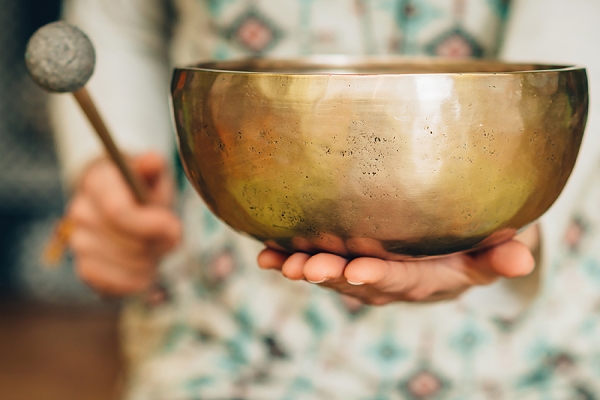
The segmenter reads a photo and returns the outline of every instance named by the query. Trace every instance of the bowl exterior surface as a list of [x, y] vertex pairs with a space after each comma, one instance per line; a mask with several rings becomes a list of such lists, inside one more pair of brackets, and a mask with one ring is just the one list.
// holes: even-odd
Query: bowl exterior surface
[[262, 64], [252, 70], [252, 60], [241, 64], [242, 72], [235, 70], [236, 64], [175, 69], [172, 86], [172, 102], [180, 155], [188, 178], [213, 212], [231, 227], [252, 236], [274, 248], [312, 253], [326, 251], [349, 257], [372, 256], [390, 259], [440, 255], [484, 247], [511, 238], [518, 230], [539, 218], [559, 196], [574, 166], [584, 131], [588, 104], [586, 71], [581, 68], [556, 68], [480, 62], [451, 63], [387, 59], [382, 63], [335, 63], [326, 68], [298, 62]]

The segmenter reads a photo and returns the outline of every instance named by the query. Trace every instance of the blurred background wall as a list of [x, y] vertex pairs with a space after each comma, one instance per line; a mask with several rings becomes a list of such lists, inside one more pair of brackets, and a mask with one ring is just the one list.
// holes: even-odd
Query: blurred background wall
[[65, 201], [59, 178], [58, 167], [51, 133], [47, 124], [46, 105], [47, 95], [32, 82], [26, 71], [23, 55], [28, 38], [38, 27], [59, 17], [59, 1], [55, 0], [0, 0], [0, 123], [0, 292], [4, 296], [27, 296], [49, 301], [91, 301], [94, 296], [75, 279], [68, 258], [57, 270], [49, 271], [40, 265], [40, 252], [64, 206]]
[[32, 82], [26, 71], [23, 55], [28, 38], [39, 27], [58, 18], [60, 14], [60, 0], [0, 0], [0, 399], [38, 400], [99, 399], [113, 399], [120, 369], [117, 334], [117, 306], [100, 300], [86, 287], [78, 281], [73, 271], [71, 260], [67, 257], [57, 269], [44, 268], [40, 259], [42, 250], [64, 208], [66, 201], [61, 185], [55, 151], [46, 113], [47, 95]]

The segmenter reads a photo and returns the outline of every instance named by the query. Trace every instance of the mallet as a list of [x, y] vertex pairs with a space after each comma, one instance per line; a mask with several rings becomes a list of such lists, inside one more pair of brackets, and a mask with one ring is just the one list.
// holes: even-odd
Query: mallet
[[[123, 155], [118, 149], [85, 86], [93, 73], [95, 66], [95, 50], [89, 38], [75, 26], [61, 21], [52, 23], [44, 26], [35, 32], [30, 39], [26, 49], [25, 58], [28, 71], [35, 82], [50, 93], [72, 93], [84, 113], [87, 117], [104, 146], [107, 153], [120, 171], [138, 202], [144, 205], [148, 200], [147, 191], [145, 185], [130, 169]], [[59, 223], [55, 235], [44, 254], [44, 260], [50, 264], [56, 264], [62, 257], [72, 226], [66, 218]]]

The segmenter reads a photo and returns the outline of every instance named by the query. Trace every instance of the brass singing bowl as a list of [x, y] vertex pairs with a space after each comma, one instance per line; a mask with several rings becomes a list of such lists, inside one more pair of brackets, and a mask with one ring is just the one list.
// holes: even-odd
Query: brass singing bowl
[[175, 70], [172, 83], [172, 102], [180, 154], [187, 176], [214, 214], [235, 229], [280, 250], [335, 253], [346, 257], [369, 256], [392, 259], [441, 255], [486, 247], [509, 239], [522, 228], [539, 218], [559, 196], [574, 166], [583, 135], [588, 106], [586, 69], [568, 66], [513, 64], [489, 61], [414, 60], [394, 57], [374, 58], [352, 58], [331, 56], [291, 60], [258, 59], [207, 63]]

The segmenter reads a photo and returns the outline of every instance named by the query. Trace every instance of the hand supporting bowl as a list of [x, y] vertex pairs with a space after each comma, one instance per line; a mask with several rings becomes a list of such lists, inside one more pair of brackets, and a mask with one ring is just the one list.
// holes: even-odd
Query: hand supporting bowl
[[378, 58], [350, 58], [333, 56], [291, 60], [271, 60], [261, 59], [206, 63], [175, 70], [172, 85], [172, 101], [180, 154], [187, 176], [213, 212], [230, 226], [280, 250], [314, 253], [324, 251], [348, 257], [369, 256], [391, 259], [440, 255], [482, 248], [511, 238], [518, 230], [539, 218], [560, 195], [575, 163], [584, 130], [588, 105], [586, 69], [576, 67], [501, 63], [489, 61], [462, 61], [420, 60], [392, 57]]

